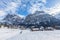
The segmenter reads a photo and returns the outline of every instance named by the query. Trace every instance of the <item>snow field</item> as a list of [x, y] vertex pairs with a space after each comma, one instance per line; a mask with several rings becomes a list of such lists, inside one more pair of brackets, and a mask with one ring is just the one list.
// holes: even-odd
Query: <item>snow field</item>
[[31, 32], [33, 31], [23, 30], [22, 34], [19, 34], [13, 37], [8, 39], [9, 40], [60, 40], [60, 30], [50, 31], [35, 31]]

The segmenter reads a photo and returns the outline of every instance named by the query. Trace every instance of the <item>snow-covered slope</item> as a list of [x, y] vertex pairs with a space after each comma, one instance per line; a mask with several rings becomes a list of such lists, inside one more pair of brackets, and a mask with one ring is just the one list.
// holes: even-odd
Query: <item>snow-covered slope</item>
[[59, 13], [55, 15], [56, 18], [60, 20], [60, 13]]
[[14, 36], [19, 34], [20, 30], [18, 29], [10, 29], [4, 28], [0, 28], [0, 40], [7, 40], [9, 38], [14, 37]]
[[60, 30], [50, 31], [35, 31], [31, 32], [33, 31], [24, 30], [23, 29], [22, 34], [19, 34], [13, 37], [8, 39], [9, 40], [60, 40], [60, 31], [59, 33]]
[[[48, 25], [52, 24], [51, 25], [56, 22], [58, 22], [58, 19], [57, 19], [51, 15], [48, 14], [43, 11], [37, 11], [33, 14], [30, 14], [26, 17], [25, 22], [28, 24], [37, 24], [41, 25], [39, 24], [45, 25], [44, 24]], [[42, 23], [43, 21], [43, 24]]]
[[3, 24], [10, 25], [8, 24], [13, 25], [18, 25], [23, 22], [24, 18], [24, 17], [19, 16], [21, 15], [15, 14], [7, 14], [1, 23]]

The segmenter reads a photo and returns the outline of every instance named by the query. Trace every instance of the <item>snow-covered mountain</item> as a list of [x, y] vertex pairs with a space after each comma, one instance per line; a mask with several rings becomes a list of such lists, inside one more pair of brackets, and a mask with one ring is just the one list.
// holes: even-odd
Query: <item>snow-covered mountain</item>
[[51, 26], [57, 24], [55, 25], [59, 24], [59, 22], [60, 20], [57, 19], [51, 15], [48, 14], [43, 11], [37, 11], [33, 14], [29, 14], [24, 21], [28, 24], [33, 24], [37, 25], [35, 24], [40, 25], [45, 26], [43, 25], [47, 26]]
[[4, 21], [1, 23], [5, 24], [10, 25], [8, 24], [14, 25], [18, 25], [23, 22], [23, 19], [25, 19], [17, 14], [7, 14], [3, 20]]
[[60, 13], [59, 13], [54, 16], [54, 17], [60, 20]]
[[[3, 20], [3, 22], [1, 22], [2, 24], [11, 25], [18, 25], [16, 26], [20, 25], [24, 25], [28, 26], [29, 28], [28, 24], [29, 26], [31, 24], [37, 26], [35, 25], [44, 26], [51, 26], [60, 25], [60, 21], [59, 23], [60, 20], [51, 15], [50, 15], [47, 13], [43, 11], [36, 11], [35, 13], [27, 15], [26, 17], [23, 17], [17, 14], [7, 14]], [[27, 24], [28, 25], [26, 25], [26, 24]]]

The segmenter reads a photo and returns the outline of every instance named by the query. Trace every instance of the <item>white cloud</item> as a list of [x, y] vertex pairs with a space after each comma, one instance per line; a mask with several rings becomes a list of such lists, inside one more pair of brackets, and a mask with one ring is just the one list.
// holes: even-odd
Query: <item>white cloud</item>
[[[37, 4], [32, 4], [32, 6], [29, 10], [28, 12], [33, 14], [35, 11], [40, 10], [44, 10], [45, 8], [45, 6], [44, 6], [46, 2], [46, 0], [39, 0], [35, 3]], [[42, 1], [42, 3], [39, 3], [39, 1]], [[41, 7], [43, 8], [40, 8]]]
[[48, 13], [52, 15], [55, 15], [59, 13], [60, 11], [60, 4], [59, 3], [55, 5], [55, 6], [48, 9]]
[[0, 10], [0, 16], [3, 16], [7, 14], [5, 12]]
[[39, 10], [39, 6], [35, 5], [34, 5], [29, 9], [29, 13], [30, 12], [33, 14], [38, 8]]
[[[17, 14], [16, 10], [17, 10], [18, 7], [21, 5], [21, 0], [14, 0], [14, 2], [12, 2], [12, 0], [10, 2], [7, 0], [8, 1], [7, 6], [4, 9], [0, 10], [0, 19], [3, 19], [5, 17], [5, 15], [7, 15], [8, 13], [13, 14], [16, 13]], [[6, 1], [3, 2], [2, 0], [2, 2], [4, 4], [4, 2], [6, 3]], [[20, 15], [21, 17], [23, 17], [23, 15]], [[6, 5], [6, 4], [5, 5]], [[4, 6], [4, 5], [3, 5]]]
[[46, 0], [41, 0], [45, 3], [46, 3]]
[[[28, 12], [33, 14], [35, 11], [40, 10], [38, 11], [43, 10], [47, 13], [54, 16], [55, 15], [59, 13], [60, 11], [60, 3], [56, 3], [55, 6], [54, 6], [50, 8], [46, 8], [48, 7], [44, 6], [46, 2], [46, 0], [43, 0], [41, 1], [45, 3], [39, 3], [37, 2], [36, 4], [32, 4], [32, 7], [30, 8]], [[42, 8], [39, 7], [42, 6]]]
[[4, 11], [0, 10], [0, 20], [2, 20], [6, 14]]
[[10, 13], [15, 13], [15, 10], [17, 9], [15, 9], [17, 5], [14, 3], [12, 2], [8, 5], [7, 6], [5, 9], [0, 10], [0, 20], [4, 18], [5, 16], [6, 15], [7, 15], [10, 10], [12, 12]]
[[18, 7], [17, 3], [13, 2], [11, 2], [7, 7], [5, 10], [5, 11], [13, 13], [17, 12], [16, 11], [17, 5]]

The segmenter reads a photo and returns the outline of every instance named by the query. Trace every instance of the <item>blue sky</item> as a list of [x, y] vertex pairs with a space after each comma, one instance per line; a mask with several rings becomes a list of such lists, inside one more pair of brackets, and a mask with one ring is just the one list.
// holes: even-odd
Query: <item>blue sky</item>
[[[19, 6], [18, 13], [19, 13], [23, 15], [25, 15], [29, 14], [28, 11], [31, 6], [32, 6], [31, 3], [32, 0], [31, 1], [29, 0], [30, 1], [25, 0], [27, 1], [22, 1], [22, 4], [20, 8]], [[45, 7], [48, 8], [54, 7], [56, 4], [56, 3], [60, 3], [60, 0], [46, 0], [46, 2]], [[26, 6], [25, 7], [23, 6], [25, 3]], [[36, 2], [35, 0], [33, 3]], [[21, 9], [21, 7], [22, 7], [22, 8]]]
[[[39, 2], [41, 1], [43, 4], [42, 5], [45, 6], [42, 9], [46, 8], [45, 9], [49, 9], [51, 13], [54, 13], [57, 8], [55, 7], [57, 4], [60, 4], [60, 0], [0, 0], [0, 16], [2, 17], [3, 16], [7, 14], [10, 13], [10, 14], [16, 13], [21, 15], [23, 15], [25, 16], [28, 15], [29, 13], [32, 13], [39, 9], [40, 6], [39, 4], [40, 4]], [[58, 7], [58, 12], [60, 9], [59, 10], [60, 6], [59, 7], [57, 6]], [[54, 12], [51, 12], [51, 10]], [[54, 8], [56, 9], [54, 10]], [[38, 6], [37, 5], [38, 5]], [[34, 7], [35, 6], [35, 7]], [[49, 8], [50, 8], [50, 9]], [[52, 10], [53, 9], [53, 10]]]
[[48, 7], [52, 7], [53, 6], [57, 3], [60, 3], [60, 0], [47, 0], [46, 6]]

